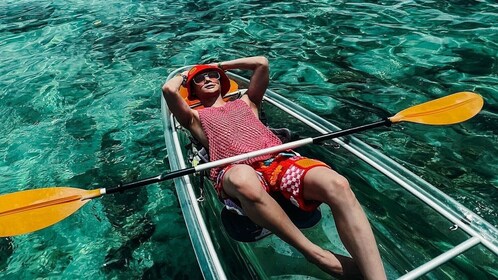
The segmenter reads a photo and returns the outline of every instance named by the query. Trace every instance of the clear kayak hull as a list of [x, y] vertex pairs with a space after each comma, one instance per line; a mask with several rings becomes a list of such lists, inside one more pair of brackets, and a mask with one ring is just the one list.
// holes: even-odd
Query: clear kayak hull
[[[479, 275], [498, 277], [496, 269], [498, 262], [498, 230], [474, 213], [407, 169], [355, 137], [350, 136], [330, 141], [323, 145], [311, 145], [297, 149], [301, 154], [323, 160], [349, 179], [354, 191], [371, 222], [389, 278], [415, 279], [423, 275], [431, 279], [469, 279]], [[193, 175], [175, 179], [175, 186], [185, 220], [200, 267], [205, 279], [322, 279], [328, 276], [309, 263], [295, 250], [273, 235], [255, 243], [243, 243], [234, 241], [225, 233], [220, 221], [221, 205], [208, 181], [201, 194], [199, 176]], [[287, 127], [307, 137], [339, 130], [337, 126], [268, 89], [265, 97], [264, 106], [269, 125], [273, 127]], [[186, 146], [189, 142], [188, 133], [178, 125], [170, 113], [163, 98], [161, 98], [165, 136], [171, 170], [189, 167], [192, 161]], [[339, 239], [330, 209], [321, 205], [323, 219], [314, 227], [303, 231], [312, 241], [337, 253], [347, 254]], [[241, 89], [246, 88], [248, 80], [232, 73], [228, 73]], [[173, 77], [185, 68], [179, 68], [168, 77]]]

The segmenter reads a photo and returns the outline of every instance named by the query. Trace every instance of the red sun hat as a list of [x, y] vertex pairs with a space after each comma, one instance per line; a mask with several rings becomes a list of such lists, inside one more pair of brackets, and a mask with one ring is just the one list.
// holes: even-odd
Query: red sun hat
[[192, 95], [191, 88], [191, 83], [193, 79], [194, 76], [201, 73], [211, 71], [216, 71], [220, 74], [220, 78], [221, 94], [223, 96], [229, 91], [230, 87], [230, 81], [228, 77], [223, 70], [215, 66], [206, 64], [202, 64], [204, 65], [196, 65], [190, 69], [187, 76], [186, 87], [188, 94], [188, 99], [191, 100], [197, 99], [196, 97]]

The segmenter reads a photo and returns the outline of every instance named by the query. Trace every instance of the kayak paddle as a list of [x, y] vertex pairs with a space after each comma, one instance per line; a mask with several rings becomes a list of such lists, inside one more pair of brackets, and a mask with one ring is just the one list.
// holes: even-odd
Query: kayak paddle
[[470, 92], [460, 92], [408, 108], [387, 119], [369, 124], [303, 139], [260, 150], [183, 169], [129, 183], [119, 185], [113, 188], [104, 188], [89, 190], [67, 187], [52, 187], [21, 191], [0, 196], [0, 237], [13, 236], [31, 232], [45, 228], [58, 222], [69, 216], [93, 198], [155, 183], [209, 169], [226, 165], [231, 163], [238, 162], [254, 157], [296, 148], [312, 143], [316, 143], [327, 140], [382, 126], [387, 126], [400, 122], [411, 122], [432, 125], [443, 125], [459, 123], [470, 119], [480, 111], [483, 105], [483, 100], [480, 95]]

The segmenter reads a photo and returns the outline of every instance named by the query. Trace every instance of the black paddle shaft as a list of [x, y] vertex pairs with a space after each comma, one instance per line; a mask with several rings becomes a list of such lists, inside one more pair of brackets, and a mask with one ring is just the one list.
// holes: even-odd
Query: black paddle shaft
[[[183, 169], [166, 173], [156, 176], [129, 183], [121, 184], [113, 188], [106, 189], [106, 194], [110, 194], [118, 192], [122, 192], [132, 188], [140, 187], [156, 183], [175, 178], [194, 173], [198, 170], [193, 167]], [[382, 126], [389, 126], [393, 123], [388, 119], [384, 119], [384, 120], [356, 127], [338, 131], [329, 133], [315, 137], [311, 138], [313, 143], [318, 143], [327, 140], [344, 136], [374, 128]]]
[[122, 192], [132, 188], [142, 187], [151, 184], [161, 182], [166, 180], [175, 178], [194, 173], [196, 172], [195, 167], [190, 167], [192, 168], [188, 168], [170, 172], [156, 176], [148, 178], [142, 179], [138, 181], [122, 184], [120, 184], [113, 188], [106, 189], [106, 194], [110, 194], [118, 192]]
[[380, 121], [360, 126], [329, 133], [311, 138], [313, 139], [313, 143], [318, 143], [327, 140], [344, 136], [363, 131], [378, 127], [385, 126], [390, 126], [392, 123], [390, 119], [387, 118]]

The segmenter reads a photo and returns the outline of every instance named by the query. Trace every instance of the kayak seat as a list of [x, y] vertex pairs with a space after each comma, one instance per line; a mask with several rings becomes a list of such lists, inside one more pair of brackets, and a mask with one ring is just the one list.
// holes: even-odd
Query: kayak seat
[[292, 139], [292, 132], [287, 128], [270, 128], [271, 131], [284, 143], [290, 142]]
[[[221, 220], [227, 234], [233, 239], [240, 242], [254, 242], [262, 239], [272, 234], [272, 232], [254, 223], [246, 216], [242, 215], [230, 210], [225, 205], [221, 212]], [[276, 200], [292, 221], [298, 228], [303, 229], [310, 228], [316, 225], [320, 220], [322, 216], [319, 209], [310, 212], [304, 211], [295, 206], [288, 200], [284, 198], [281, 194], [278, 193], [271, 196]]]

